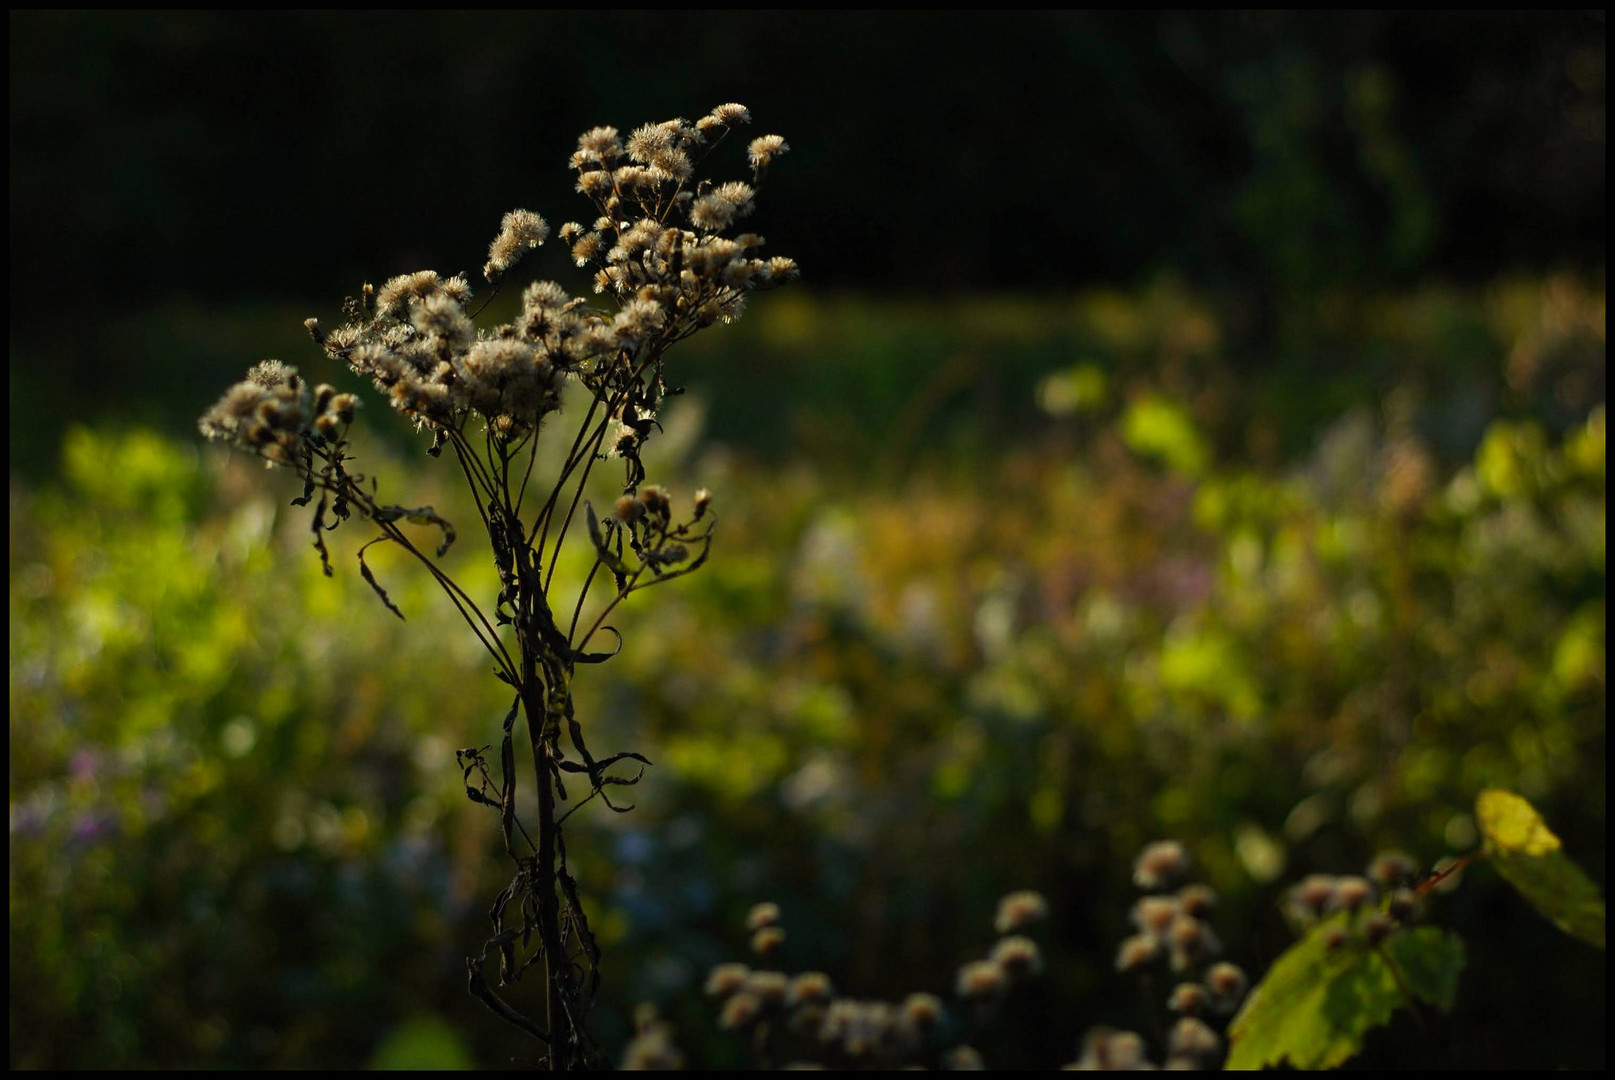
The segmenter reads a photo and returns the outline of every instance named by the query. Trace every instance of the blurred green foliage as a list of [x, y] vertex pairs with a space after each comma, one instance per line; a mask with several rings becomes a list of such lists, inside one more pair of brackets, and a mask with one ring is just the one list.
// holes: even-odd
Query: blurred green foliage
[[[579, 712], [601, 751], [636, 748], [655, 761], [633, 814], [580, 813], [570, 853], [606, 953], [602, 1040], [620, 1047], [634, 1001], [656, 1000], [698, 1062], [741, 1064], [746, 1048], [718, 1034], [698, 990], [708, 964], [740, 957], [739, 916], [757, 899], [783, 907], [788, 967], [821, 967], [860, 998], [942, 989], [987, 944], [994, 901], [1011, 888], [1039, 888], [1052, 902], [1047, 975], [980, 1046], [993, 1065], [1058, 1065], [1091, 1023], [1140, 1024], [1160, 1003], [1119, 993], [1110, 958], [1124, 933], [1131, 857], [1149, 839], [1183, 840], [1221, 895], [1228, 954], [1257, 973], [1289, 943], [1275, 901], [1298, 874], [1354, 870], [1382, 847], [1404, 848], [1424, 862], [1475, 846], [1474, 795], [1495, 785], [1538, 804], [1594, 881], [1604, 881], [1605, 437], [1602, 291], [1556, 279], [1331, 306], [1338, 346], [1360, 362], [1304, 386], [1221, 362], [1227, 315], [1181, 290], [924, 307], [786, 298], [703, 353], [704, 387], [674, 414], [652, 480], [714, 490], [720, 542], [707, 568], [624, 613], [622, 655], [578, 679]], [[79, 428], [65, 439], [60, 480], [10, 485], [11, 1064], [15, 1067], [356, 1066], [511, 1062], [525, 1051], [464, 994], [464, 952], [487, 925], [480, 906], [499, 886], [492, 816], [463, 798], [453, 750], [488, 743], [508, 702], [448, 604], [400, 559], [377, 550], [372, 565], [410, 621], [388, 615], [353, 571], [358, 532], [335, 534], [336, 577], [323, 578], [285, 476], [148, 431]], [[1368, 1040], [1369, 1059], [1429, 1064], [1601, 1064], [1604, 963], [1479, 876], [1439, 916], [1467, 941], [1470, 962], [1451, 1015], [1430, 1031], [1392, 1028]], [[418, 470], [379, 439], [361, 450], [397, 499], [435, 505], [463, 525], [450, 569], [477, 596], [496, 591], [448, 469]]]

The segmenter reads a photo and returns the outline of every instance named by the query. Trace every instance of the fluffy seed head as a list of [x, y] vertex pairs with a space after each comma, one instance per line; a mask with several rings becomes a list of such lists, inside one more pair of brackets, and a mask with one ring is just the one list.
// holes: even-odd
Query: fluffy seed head
[[580, 268], [585, 266], [591, 261], [600, 257], [604, 251], [605, 247], [602, 236], [596, 232], [591, 232], [579, 237], [572, 246], [571, 253], [576, 266]]
[[612, 192], [614, 184], [612, 173], [604, 170], [583, 171], [579, 176], [576, 187], [579, 192], [591, 198], [598, 199], [604, 199]]
[[1144, 1057], [1145, 1045], [1143, 1039], [1132, 1031], [1113, 1032], [1102, 1028], [1089, 1032], [1084, 1038], [1081, 1056], [1073, 1066], [1066, 1066], [1081, 1071], [1129, 1071], [1150, 1068]]
[[1173, 951], [1173, 967], [1179, 971], [1203, 958], [1213, 955], [1220, 951], [1220, 944], [1209, 926], [1187, 915], [1181, 915], [1171, 923], [1170, 938]]
[[471, 342], [474, 336], [474, 329], [461, 304], [445, 293], [435, 292], [425, 297], [414, 301], [410, 305], [411, 322], [422, 335], [441, 337], [455, 346], [463, 346]]
[[298, 384], [297, 369], [275, 359], [261, 361], [247, 372], [247, 381], [266, 389], [277, 389], [283, 387], [296, 388]]
[[789, 146], [781, 135], [766, 135], [753, 140], [748, 146], [748, 159], [754, 170], [763, 170], [776, 159], [789, 151]]
[[956, 993], [962, 998], [969, 1000], [977, 1000], [995, 996], [1005, 988], [1005, 973], [999, 964], [991, 960], [979, 960], [967, 963], [959, 969], [956, 984]]
[[944, 1013], [944, 1006], [940, 999], [928, 993], [917, 993], [907, 996], [902, 1007], [902, 1021], [916, 1030], [929, 1031], [939, 1023]]
[[1012, 936], [1001, 939], [992, 950], [991, 958], [1012, 980], [1036, 974], [1041, 971], [1042, 959], [1039, 949], [1033, 941], [1023, 936]]
[[1373, 899], [1374, 889], [1369, 881], [1360, 877], [1345, 877], [1336, 881], [1334, 890], [1327, 909], [1333, 911], [1344, 910], [1355, 911]]
[[1178, 906], [1182, 912], [1196, 918], [1204, 918], [1214, 909], [1216, 901], [1216, 894], [1210, 887], [1203, 884], [1192, 884], [1181, 889], [1177, 895]]
[[1418, 874], [1418, 867], [1412, 858], [1401, 852], [1392, 851], [1381, 853], [1374, 858], [1367, 871], [1367, 876], [1382, 888], [1389, 890], [1411, 882]]
[[[1248, 980], [1244, 971], [1237, 965], [1224, 961], [1211, 965], [1205, 976], [1206, 985], [1220, 1005], [1235, 1006], [1242, 1000], [1248, 987]], [[1224, 1011], [1233, 1011], [1231, 1006]]]
[[1141, 932], [1161, 937], [1165, 936], [1180, 913], [1179, 900], [1173, 897], [1165, 896], [1147, 896], [1139, 899], [1131, 909], [1130, 919]]
[[1174, 1025], [1169, 1040], [1169, 1050], [1172, 1055], [1192, 1058], [1203, 1062], [1216, 1056], [1220, 1052], [1221, 1044], [1219, 1037], [1206, 1023], [1194, 1017], [1183, 1017]]
[[978, 1050], [966, 1045], [961, 1045], [950, 1050], [943, 1056], [942, 1063], [944, 1068], [950, 1071], [983, 1071], [985, 1067], [985, 1062]]
[[440, 282], [439, 286], [443, 294], [463, 305], [472, 298], [472, 290], [470, 285], [462, 275], [456, 275]]
[[718, 232], [729, 226], [736, 217], [734, 207], [713, 195], [709, 194], [695, 199], [689, 210], [689, 220], [694, 227], [706, 232]]
[[1022, 931], [1046, 918], [1048, 913], [1048, 904], [1041, 894], [1030, 890], [1011, 893], [1000, 899], [994, 921], [994, 929], [1001, 935]]
[[580, 152], [590, 156], [591, 160], [609, 161], [621, 154], [622, 150], [618, 131], [615, 127], [601, 126], [589, 130], [580, 136], [578, 147]]
[[783, 1001], [787, 993], [788, 979], [783, 973], [775, 971], [753, 971], [746, 979], [745, 992], [756, 996], [763, 1004], [777, 1004]]
[[199, 430], [210, 440], [227, 441], [263, 457], [271, 464], [290, 464], [299, 449], [299, 440], [313, 418], [307, 385], [291, 367], [270, 359], [257, 364], [248, 372], [246, 380], [234, 386], [199, 419]]
[[786, 938], [785, 930], [777, 926], [769, 926], [758, 929], [752, 936], [750, 944], [752, 951], [761, 956], [772, 956], [778, 953], [782, 947]]
[[[818, 1037], [821, 1033], [827, 1010], [823, 1004], [809, 1003], [790, 1009], [786, 1021], [786, 1028], [799, 1036], [810, 1039]], [[822, 1067], [803, 1065], [803, 1068]], [[788, 1065], [783, 1068], [792, 1068]]]
[[656, 154], [651, 167], [673, 180], [681, 182], [688, 180], [693, 174], [693, 164], [684, 150], [671, 148]]
[[792, 1008], [807, 1004], [826, 1004], [833, 996], [833, 987], [828, 976], [820, 972], [807, 972], [792, 977], [785, 992], [785, 1003]]
[[1421, 907], [1421, 903], [1417, 893], [1413, 890], [1408, 888], [1398, 888], [1391, 895], [1389, 902], [1388, 911], [1391, 916], [1399, 921], [1406, 922], [1417, 918]]
[[1183, 875], [1189, 867], [1189, 858], [1183, 846], [1175, 841], [1168, 840], [1151, 843], [1139, 855], [1134, 867], [1134, 884], [1148, 892], [1168, 887]]
[[572, 298], [563, 287], [552, 281], [534, 281], [524, 290], [522, 299], [524, 312], [559, 310], [566, 306]]
[[1316, 919], [1332, 903], [1335, 893], [1336, 879], [1326, 875], [1310, 875], [1292, 888], [1285, 906], [1297, 921], [1304, 923]]
[[[780, 922], [781, 914], [779, 906], [772, 902], [762, 902], [753, 906], [746, 917], [746, 928], [753, 931], [767, 927], [775, 926]], [[644, 493], [660, 490], [653, 487], [648, 487]]]
[[645, 125], [635, 130], [630, 136], [626, 144], [628, 154], [634, 161], [644, 164], [650, 163], [657, 155], [673, 148], [673, 140], [671, 132], [666, 128], [659, 125]]
[[1167, 1006], [1170, 1011], [1184, 1015], [1199, 1015], [1206, 1010], [1210, 1002], [1210, 995], [1205, 986], [1194, 983], [1181, 983], [1175, 987], [1169, 997]]
[[413, 273], [401, 275], [388, 279], [376, 294], [375, 301], [377, 313], [389, 317], [398, 317], [403, 314], [407, 304], [412, 299], [423, 297], [437, 291], [440, 283], [436, 271], [424, 270]]
[[724, 963], [716, 966], [710, 970], [705, 985], [705, 992], [708, 996], [725, 997], [741, 989], [746, 983], [750, 970], [746, 965], [735, 963]]
[[1125, 972], [1138, 969], [1154, 962], [1160, 957], [1162, 948], [1157, 938], [1149, 934], [1140, 934], [1124, 940], [1119, 948], [1115, 964], [1118, 971]]
[[549, 225], [538, 215], [528, 210], [512, 210], [504, 216], [499, 233], [490, 245], [488, 261], [484, 269], [485, 277], [491, 282], [496, 282], [530, 250], [541, 245], [549, 236]]
[[742, 991], [731, 996], [726, 1000], [719, 1019], [719, 1026], [725, 1030], [734, 1030], [748, 1025], [757, 1019], [762, 1010], [762, 1002], [751, 993]]
[[1396, 928], [1396, 920], [1390, 915], [1383, 912], [1375, 912], [1364, 920], [1362, 927], [1365, 939], [1370, 946], [1378, 945], [1394, 932]]

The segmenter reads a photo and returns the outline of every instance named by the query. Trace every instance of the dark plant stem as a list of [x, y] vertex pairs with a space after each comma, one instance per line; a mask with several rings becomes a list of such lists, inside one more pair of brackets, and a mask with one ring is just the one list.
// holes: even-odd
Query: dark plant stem
[[521, 658], [519, 690], [527, 722], [538, 798], [538, 847], [529, 875], [529, 886], [534, 896], [545, 991], [544, 1025], [549, 1037], [548, 1068], [567, 1069], [577, 1041], [568, 1027], [566, 1010], [559, 982], [568, 971], [562, 950], [557, 882], [557, 826], [552, 775], [556, 765], [551, 760], [554, 741], [549, 732], [550, 696], [559, 687], [547, 686], [539, 671], [549, 672], [550, 666], [544, 662], [554, 646], [544, 638], [543, 627], [553, 621], [520, 526], [513, 513], [495, 513], [489, 525], [505, 534], [495, 546], [515, 554], [515, 576], [518, 587], [516, 627]]
[[549, 696], [538, 674], [539, 653], [531, 636], [524, 632], [522, 643], [522, 693], [534, 763], [538, 793], [538, 849], [532, 882], [536, 892], [538, 928], [543, 953], [542, 968], [545, 980], [545, 1025], [550, 1037], [549, 1068], [566, 1068], [576, 1040], [568, 1025], [560, 983], [569, 971], [561, 946], [559, 901], [556, 889], [557, 827], [551, 757], [554, 741], [546, 736]]

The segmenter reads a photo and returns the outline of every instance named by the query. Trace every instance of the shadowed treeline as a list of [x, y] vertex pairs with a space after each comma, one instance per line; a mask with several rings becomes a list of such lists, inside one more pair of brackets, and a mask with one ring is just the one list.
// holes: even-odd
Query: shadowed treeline
[[[810, 288], [899, 296], [984, 290], [1055, 291], [1100, 283], [1132, 285], [1169, 271], [1240, 311], [1241, 364], [1312, 364], [1320, 298], [1338, 289], [1389, 290], [1432, 276], [1475, 283], [1511, 271], [1602, 268], [1605, 24], [1598, 14], [1188, 14], [812, 15], [803, 13], [370, 15], [13, 13], [11, 19], [12, 453], [27, 468], [49, 465], [65, 413], [189, 417], [200, 403], [164, 410], [190, 377], [172, 372], [175, 319], [150, 327], [153, 310], [211, 312], [279, 301], [332, 306], [362, 281], [431, 265], [447, 273], [477, 268], [503, 210], [522, 204], [559, 216], [577, 203], [562, 167], [576, 130], [741, 100], [791, 138], [795, 154], [773, 183], [790, 222], [766, 207], [752, 225], [766, 236], [788, 235]], [[247, 346], [213, 339], [218, 355]]]

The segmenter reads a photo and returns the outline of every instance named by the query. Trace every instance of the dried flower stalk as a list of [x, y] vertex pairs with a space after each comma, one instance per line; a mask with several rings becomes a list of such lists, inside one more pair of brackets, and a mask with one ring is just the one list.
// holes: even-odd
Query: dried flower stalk
[[[597, 759], [587, 746], [570, 690], [576, 668], [615, 655], [597, 645], [611, 612], [631, 594], [692, 572], [706, 561], [714, 537], [710, 494], [701, 490], [685, 515], [662, 488], [647, 484], [641, 454], [666, 399], [680, 391], [666, 380], [666, 356], [674, 345], [709, 325], [738, 318], [750, 293], [797, 277], [793, 259], [761, 257], [762, 237], [732, 230], [751, 213], [766, 169], [789, 149], [776, 134], [749, 143], [750, 182], [695, 180], [697, 165], [751, 116], [743, 106], [726, 103], [693, 123], [680, 119], [639, 127], [624, 141], [614, 127], [586, 131], [569, 163], [596, 216], [556, 230], [577, 267], [594, 269], [595, 303], [544, 280], [526, 286], [518, 316], [508, 324], [479, 328], [466, 278], [425, 271], [400, 275], [345, 302], [345, 324], [328, 331], [314, 318], [304, 323], [316, 343], [380, 389], [431, 440], [432, 457], [449, 447], [478, 508], [501, 582], [492, 617], [404, 532], [404, 525], [435, 526], [440, 560], [457, 534], [433, 509], [379, 503], [375, 480], [351, 468], [348, 437], [359, 400], [330, 386], [310, 387], [295, 369], [272, 359], [258, 364], [200, 419], [201, 432], [294, 471], [305, 484], [297, 505], [315, 504], [312, 532], [326, 575], [332, 572], [323, 533], [357, 516], [378, 531], [359, 551], [360, 573], [390, 610], [403, 617], [363, 558], [374, 544], [395, 543], [413, 556], [446, 592], [513, 692], [495, 763], [474, 747], [457, 752], [470, 799], [495, 809], [515, 875], [491, 905], [493, 932], [468, 965], [469, 990], [502, 1018], [541, 1041], [548, 1068], [575, 1068], [608, 1064], [585, 1025], [598, 985], [599, 952], [567, 866], [562, 827], [565, 816], [595, 797], [620, 812], [608, 789], [637, 783], [648, 760], [629, 750]], [[504, 215], [483, 274], [495, 294], [524, 256], [550, 240], [550, 226], [538, 214], [520, 208]], [[564, 458], [536, 474], [538, 431], [558, 413], [569, 384], [583, 386], [590, 400]], [[555, 567], [581, 505], [595, 560], [575, 598], [553, 595]], [[498, 986], [510, 986], [536, 965], [546, 985], [542, 1020], [531, 1019], [500, 996], [484, 973], [490, 953], [498, 954]], [[516, 720], [524, 714], [538, 797], [536, 839], [517, 818]], [[582, 497], [594, 465], [614, 457], [625, 466], [622, 496], [603, 519]], [[565, 814], [568, 776], [588, 789]], [[611, 583], [589, 619], [583, 617], [592, 587]], [[640, 766], [631, 776], [613, 771], [630, 762]]]

